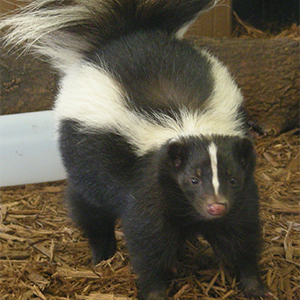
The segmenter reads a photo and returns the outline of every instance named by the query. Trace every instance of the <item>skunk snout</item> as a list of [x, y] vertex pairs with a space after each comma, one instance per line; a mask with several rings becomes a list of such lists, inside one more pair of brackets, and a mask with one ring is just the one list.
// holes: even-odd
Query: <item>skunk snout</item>
[[227, 207], [226, 203], [218, 203], [218, 202], [216, 203], [207, 205], [207, 212], [211, 215], [215, 216], [219, 216], [224, 215], [227, 211]]
[[219, 217], [225, 215], [228, 211], [229, 206], [227, 200], [218, 196], [213, 196], [215, 197], [208, 198], [206, 207], [206, 211], [210, 216], [214, 217]]

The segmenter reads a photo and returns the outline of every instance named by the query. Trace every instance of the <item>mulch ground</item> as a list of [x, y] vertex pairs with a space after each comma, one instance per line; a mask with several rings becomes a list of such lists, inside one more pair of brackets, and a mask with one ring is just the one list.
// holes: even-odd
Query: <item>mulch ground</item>
[[[114, 299], [119, 300], [136, 298], [137, 290], [135, 283], [135, 275], [132, 273], [121, 226], [116, 227], [118, 250], [113, 258], [94, 267], [91, 264], [91, 254], [86, 239], [82, 237], [81, 232], [74, 226], [69, 218], [64, 200], [64, 192], [67, 182], [55, 182], [6, 188], [2, 188], [0, 192], [1, 201], [0, 212], [0, 299], [50, 299], [76, 299], [80, 300], [105, 299]], [[299, 234], [300, 230], [299, 181], [300, 169], [299, 132], [295, 130], [276, 137], [264, 136], [255, 137], [258, 159], [256, 176], [261, 195], [261, 212], [263, 235], [265, 243], [260, 262], [263, 277], [279, 300], [292, 300], [300, 299], [300, 243]], [[205, 241], [199, 240], [197, 245], [188, 244], [186, 260], [178, 263], [170, 282], [169, 293], [171, 299], [244, 299], [237, 286], [236, 279], [227, 271], [219, 268], [217, 261], [213, 256], [211, 250]]]

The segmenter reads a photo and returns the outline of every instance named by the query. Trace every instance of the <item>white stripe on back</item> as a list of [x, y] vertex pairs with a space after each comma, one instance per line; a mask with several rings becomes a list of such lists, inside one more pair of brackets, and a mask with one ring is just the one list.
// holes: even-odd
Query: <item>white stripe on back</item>
[[[55, 110], [57, 121], [65, 119], [72, 119], [78, 121], [88, 131], [104, 131], [109, 130], [117, 133], [127, 138], [128, 142], [135, 146], [137, 155], [141, 156], [149, 151], [159, 147], [171, 139], [183, 136], [196, 136], [225, 135], [244, 136], [243, 128], [239, 123], [243, 121], [238, 116], [238, 108], [242, 99], [234, 88], [228, 90], [219, 87], [219, 81], [216, 79], [217, 89], [210, 98], [206, 100], [208, 109], [199, 109], [196, 111], [190, 110], [186, 107], [180, 108], [178, 114], [173, 118], [163, 113], [157, 113], [154, 120], [134, 110], [128, 108], [127, 101], [129, 101], [125, 88], [106, 71], [99, 66], [84, 62], [66, 70], [66, 74], [60, 82], [61, 87], [55, 105]], [[219, 92], [221, 88], [227, 97], [222, 98]], [[224, 101], [228, 98], [234, 98], [236, 101]], [[233, 92], [229, 94], [229, 90]]]
[[208, 148], [208, 151], [210, 156], [212, 173], [212, 183], [214, 190], [215, 194], [218, 195], [219, 189], [218, 171], [217, 158], [217, 148], [215, 144], [213, 143], [211, 143]]

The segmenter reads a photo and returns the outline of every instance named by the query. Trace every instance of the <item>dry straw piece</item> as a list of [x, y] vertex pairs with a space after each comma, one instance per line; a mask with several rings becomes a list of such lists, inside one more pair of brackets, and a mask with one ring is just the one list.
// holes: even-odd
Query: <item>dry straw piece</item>
[[[120, 223], [115, 230], [118, 242], [118, 250], [114, 257], [93, 268], [90, 263], [91, 257], [87, 241], [70, 221], [64, 200], [65, 181], [46, 184], [30, 185], [1, 189], [0, 224], [0, 299], [11, 300], [43, 299], [52, 300], [72, 299], [85, 300], [116, 300], [135, 299], [137, 295], [135, 276], [132, 272]], [[258, 157], [257, 180], [261, 194], [261, 214], [263, 226], [263, 236], [265, 243], [260, 263], [263, 277], [279, 300], [293, 300], [300, 299], [300, 217], [299, 194], [300, 190], [299, 135], [294, 131], [277, 137], [259, 136], [255, 138]], [[195, 244], [188, 244], [186, 258], [176, 264], [170, 283], [169, 294], [171, 299], [233, 299], [240, 300], [244, 299], [237, 286], [236, 279], [223, 268], [219, 269], [217, 261], [207, 243], [201, 239]]]

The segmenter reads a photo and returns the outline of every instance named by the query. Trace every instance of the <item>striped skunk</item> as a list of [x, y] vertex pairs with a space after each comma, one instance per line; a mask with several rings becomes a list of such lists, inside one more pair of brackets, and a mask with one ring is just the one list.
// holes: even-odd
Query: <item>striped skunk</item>
[[68, 176], [68, 200], [72, 216], [87, 236], [92, 250], [94, 265], [110, 257], [116, 252], [115, 221], [121, 217], [124, 232], [134, 271], [138, 274], [138, 283], [141, 299], [166, 299], [166, 277], [186, 239], [200, 234], [208, 241], [221, 261], [225, 261], [235, 269], [245, 295], [250, 298], [270, 298], [271, 294], [261, 281], [258, 270], [258, 257], [260, 249], [259, 198], [256, 184], [254, 180], [255, 157], [253, 145], [249, 139], [244, 114], [242, 95], [226, 68], [205, 50], [201, 50], [182, 38], [189, 26], [202, 11], [215, 4], [208, 0], [36, 0], [15, 16], [2, 20], [1, 27], [7, 27], [6, 44], [22, 45], [50, 58], [51, 62], [61, 73], [60, 90], [57, 96], [55, 107], [61, 153]]

